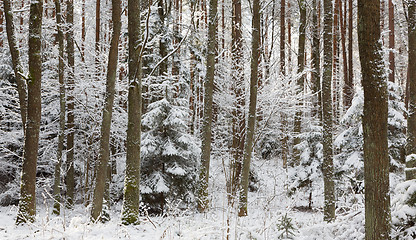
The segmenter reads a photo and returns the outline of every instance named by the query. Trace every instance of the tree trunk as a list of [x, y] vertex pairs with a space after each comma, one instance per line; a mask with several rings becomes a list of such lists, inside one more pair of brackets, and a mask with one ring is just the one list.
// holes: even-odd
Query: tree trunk
[[61, 6], [61, 0], [55, 0], [55, 5], [57, 29], [57, 37], [59, 53], [58, 60], [58, 70], [59, 92], [60, 106], [59, 123], [58, 138], [57, 157], [57, 161], [55, 166], [54, 177], [53, 193], [54, 199], [54, 205], [53, 214], [60, 215], [61, 197], [61, 172], [62, 158], [64, 146], [65, 133], [66, 113], [65, 89], [64, 76], [64, 35], [62, 29], [63, 26]]
[[332, 43], [332, 0], [324, 0], [324, 37], [323, 41], [324, 51], [324, 60], [322, 86], [322, 106], [323, 128], [323, 164], [322, 168], [324, 181], [324, 220], [331, 223], [335, 218], [335, 198], [334, 181], [333, 177], [334, 173], [333, 160], [332, 119], [332, 105], [331, 88], [332, 66], [332, 51], [331, 47]]
[[367, 0], [365, 1], [358, 1], [358, 8], [359, 24], [358, 29], [359, 47], [362, 75], [362, 82], [364, 93], [363, 131], [364, 139], [364, 170], [365, 192], [365, 231], [367, 240], [379, 239], [377, 240], [389, 239], [390, 227], [390, 207], [389, 184], [389, 160], [387, 138], [387, 127], [388, 105], [387, 85], [385, 77], [380, 35], [380, 0]]
[[96, 9], [95, 24], [95, 50], [96, 54], [95, 59], [96, 63], [96, 77], [98, 81], [101, 73], [100, 62], [100, 57], [99, 59], [100, 51], [100, 35], [101, 23], [100, 10], [101, 0], [96, 0], [96, 6], [95, 11]]
[[248, 193], [249, 177], [251, 157], [253, 147], [253, 143], [256, 119], [256, 112], [258, 80], [258, 67], [260, 44], [260, 4], [259, 0], [253, 0], [253, 7], [252, 30], [252, 49], [251, 66], [250, 89], [250, 96], [249, 111], [247, 133], [244, 152], [244, 157], [242, 173], [241, 184], [240, 201], [239, 216], [247, 216], [247, 201]]
[[232, 113], [233, 117], [233, 136], [232, 147], [233, 161], [231, 165], [230, 193], [229, 198], [230, 202], [235, 197], [239, 188], [244, 148], [245, 122], [244, 109], [245, 103], [244, 84], [243, 65], [242, 67], [243, 56], [242, 29], [241, 0], [233, 0], [232, 33], [232, 41], [233, 83], [233, 90], [235, 99], [234, 102], [234, 109]]
[[128, 0], [128, 25], [129, 47], [129, 60], [128, 64], [129, 70], [128, 108], [127, 146], [126, 169], [126, 173], [124, 191], [124, 197], [122, 217], [123, 224], [139, 224], [139, 204], [140, 192], [139, 188], [140, 184], [140, 154], [141, 132], [141, 119], [142, 97], [141, 90], [142, 80], [141, 76], [142, 72], [141, 68], [140, 51], [140, 46], [137, 51], [136, 48], [140, 41], [140, 0]]
[[19, 97], [20, 111], [21, 118], [22, 122], [23, 133], [25, 134], [26, 123], [27, 113], [27, 88], [25, 80], [22, 77], [23, 72], [22, 67], [20, 61], [20, 56], [16, 41], [16, 38], [14, 28], [13, 13], [11, 8], [11, 4], [10, 0], [3, 0], [5, 16], [7, 37], [10, 50], [15, 78], [17, 85], [17, 89]]
[[[304, 73], [303, 75], [305, 60], [305, 44], [306, 36], [305, 32], [306, 28], [306, 4], [305, 0], [299, 0], [300, 18], [299, 32], [298, 53], [298, 74], [302, 74], [297, 81], [298, 94], [302, 94], [304, 86]], [[300, 151], [297, 147], [301, 140], [299, 136], [301, 132], [302, 112], [301, 108], [303, 103], [301, 99], [297, 105], [299, 107], [296, 111], [294, 121], [294, 133], [295, 135], [293, 145], [294, 143], [293, 158], [293, 165], [295, 166], [299, 165], [300, 161]]]
[[[407, 80], [409, 86], [408, 91], [409, 91], [408, 96], [408, 108], [407, 131], [407, 155], [416, 154], [416, 1], [408, 1], [408, 40], [409, 44], [408, 59], [408, 75]], [[406, 180], [416, 179], [416, 158], [412, 158], [406, 160]]]
[[[3, 9], [0, 8], [0, 36], [3, 35], [4, 28], [3, 27], [3, 20], [4, 22], [3, 13]], [[0, 48], [3, 48], [3, 37], [0, 37]]]
[[82, 0], [81, 20], [81, 41], [82, 39], [81, 48], [81, 58], [82, 62], [85, 62], [85, 47], [86, 29], [86, 25], [85, 27], [86, 19], [86, 13], [85, 11], [86, 5], [85, 1], [87, 0]]
[[353, 3], [354, 0], [348, 0], [348, 71], [347, 92], [345, 96], [347, 98], [345, 106], [348, 108], [351, 106], [352, 100], [354, 96], [354, 92], [353, 73], [353, 33]]
[[114, 100], [117, 69], [119, 40], [121, 29], [121, 0], [112, 0], [112, 16], [113, 30], [110, 47], [108, 62], [105, 101], [101, 126], [100, 151], [97, 169], [96, 182], [94, 192], [93, 202], [91, 216], [94, 222], [101, 217], [103, 203], [104, 191], [106, 187], [107, 171], [110, 155], [110, 133]]
[[74, 114], [74, 70], [74, 38], [73, 17], [74, 15], [73, 0], [67, 0], [66, 4], [67, 10], [67, 26], [68, 26], [66, 38], [67, 38], [67, 49], [68, 73], [68, 81], [67, 83], [68, 87], [67, 110], [67, 165], [66, 163], [67, 168], [66, 183], [67, 190], [66, 194], [67, 198], [67, 207], [71, 208], [73, 204], [74, 198], [74, 187], [75, 183], [74, 174], [74, 137], [75, 133]]
[[344, 16], [344, 11], [346, 11], [346, 9], [345, 8], [343, 12], [342, 5], [342, 2], [340, 5], [339, 3], [340, 21], [341, 42], [342, 51], [343, 65], [343, 77], [344, 81], [343, 92], [343, 109], [347, 110], [350, 105], [351, 99], [350, 101], [350, 96], [349, 91], [350, 85], [348, 82], [349, 78], [348, 77], [348, 63], [347, 59], [346, 38], [346, 28], [345, 24], [346, 22]]
[[286, 6], [285, 0], [281, 0], [280, 22], [280, 70], [282, 75], [285, 76], [286, 71], [285, 70], [285, 36], [286, 32], [285, 25], [285, 16], [286, 12], [285, 8]]
[[389, 81], [394, 83], [395, 79], [395, 58], [394, 54], [395, 48], [395, 32], [394, 13], [395, 15], [394, 6], [392, 0], [388, 0], [389, 16], [389, 71], [390, 69], [389, 76]]
[[213, 107], [213, 91], [214, 87], [215, 65], [216, 50], [217, 44], [216, 34], [217, 32], [218, 18], [217, 14], [218, 0], [210, 0], [209, 5], [209, 15], [208, 38], [207, 61], [207, 65], [206, 78], [204, 86], [205, 90], [204, 100], [204, 110], [202, 132], [202, 142], [201, 163], [198, 208], [200, 212], [206, 211], [209, 205], [208, 196], [208, 188], [209, 172], [211, 148]]
[[34, 221], [36, 212], [36, 195], [35, 191], [36, 183], [36, 174], [38, 151], [39, 133], [40, 129], [41, 111], [41, 79], [42, 75], [41, 44], [42, 17], [43, 13], [43, 1], [31, 1], [30, 7], [29, 26], [29, 50], [28, 48], [29, 62], [28, 91], [28, 98], [27, 125], [26, 129], [24, 151], [21, 181], [19, 208], [16, 221], [17, 224]]
[[318, 19], [318, 10], [320, 7], [320, 0], [313, 0], [312, 23], [312, 70], [313, 68], [312, 77], [312, 92], [314, 96], [313, 116], [317, 116], [319, 120], [322, 121], [321, 100], [322, 92], [321, 94], [320, 67], [320, 34], [319, 23], [320, 19]]
[[340, 94], [339, 93], [340, 88], [339, 79], [338, 69], [339, 65], [339, 51], [338, 47], [339, 27], [339, 20], [338, 18], [340, 14], [339, 12], [339, 8], [338, 6], [340, 5], [339, 0], [334, 0], [333, 19], [332, 48], [332, 84], [333, 111], [333, 120], [336, 124], [338, 121], [340, 116], [339, 111]]

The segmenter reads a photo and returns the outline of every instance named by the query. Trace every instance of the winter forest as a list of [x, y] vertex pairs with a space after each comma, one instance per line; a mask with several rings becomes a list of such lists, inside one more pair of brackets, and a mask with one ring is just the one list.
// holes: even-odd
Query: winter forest
[[416, 239], [416, 0], [1, 0], [0, 13], [0, 239], [219, 239], [223, 240], [324, 239], [355, 240]]

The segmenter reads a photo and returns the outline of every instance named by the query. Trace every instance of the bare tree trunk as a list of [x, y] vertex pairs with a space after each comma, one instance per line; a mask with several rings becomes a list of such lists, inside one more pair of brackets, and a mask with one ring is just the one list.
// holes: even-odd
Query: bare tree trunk
[[67, 173], [66, 178], [67, 194], [66, 192], [67, 200], [67, 207], [71, 208], [73, 204], [74, 198], [74, 189], [75, 185], [74, 172], [74, 137], [75, 133], [74, 98], [74, 70], [75, 72], [74, 63], [74, 38], [73, 17], [74, 15], [73, 0], [67, 0], [66, 4], [67, 10], [67, 25], [68, 27], [66, 36], [67, 40], [67, 44], [68, 70], [68, 80], [67, 84], [68, 86], [67, 109]]
[[96, 11], [95, 22], [96, 20], [95, 29], [95, 45], [96, 57], [95, 55], [96, 63], [96, 76], [97, 80], [98, 80], [101, 73], [100, 62], [100, 56], [99, 58], [100, 50], [100, 35], [101, 23], [100, 10], [101, 0], [96, 0]]
[[390, 69], [389, 76], [389, 81], [394, 83], [395, 79], [395, 58], [394, 54], [395, 48], [395, 31], [394, 14], [395, 14], [393, 2], [392, 0], [388, 0], [389, 14], [389, 71]]
[[323, 128], [323, 164], [322, 168], [324, 181], [324, 220], [331, 223], [335, 218], [335, 198], [334, 181], [333, 177], [334, 173], [333, 160], [332, 123], [332, 105], [331, 88], [332, 66], [332, 51], [331, 47], [332, 43], [332, 2], [331, 0], [324, 0], [324, 37], [323, 41], [324, 51], [324, 60], [322, 86], [322, 106]]
[[358, 31], [359, 47], [362, 75], [362, 83], [364, 90], [363, 130], [364, 140], [364, 170], [365, 192], [365, 236], [366, 240], [379, 239], [377, 240], [390, 239], [390, 206], [389, 183], [389, 161], [387, 137], [387, 126], [388, 106], [387, 83], [385, 77], [383, 59], [381, 52], [382, 46], [380, 40], [380, 0], [367, 0], [365, 1], [358, 1], [358, 12], [359, 20]]
[[112, 0], [112, 15], [113, 31], [111, 41], [108, 61], [107, 80], [106, 84], [105, 103], [102, 120], [101, 128], [100, 151], [97, 169], [96, 181], [91, 214], [93, 221], [95, 221], [102, 217], [102, 210], [104, 191], [106, 188], [106, 181], [109, 181], [107, 171], [110, 155], [110, 132], [112, 117], [114, 99], [118, 57], [118, 48], [121, 29], [121, 0]]
[[29, 58], [28, 95], [27, 125], [25, 139], [24, 152], [21, 181], [19, 208], [16, 221], [17, 224], [34, 221], [36, 212], [36, 195], [35, 191], [36, 185], [36, 174], [38, 151], [39, 133], [40, 129], [41, 111], [41, 83], [42, 71], [41, 48], [41, 38], [43, 7], [43, 1], [31, 1], [30, 7], [29, 28], [29, 48], [28, 52]]
[[231, 165], [231, 176], [229, 202], [235, 198], [240, 185], [240, 181], [244, 148], [245, 122], [244, 110], [245, 102], [243, 68], [241, 63], [243, 59], [242, 29], [241, 0], [233, 0], [232, 31], [232, 41], [233, 83], [233, 90], [235, 98], [234, 103], [234, 109], [232, 113], [233, 117], [233, 137], [232, 146], [233, 162]]
[[218, 23], [217, 9], [218, 5], [218, 0], [210, 0], [209, 5], [209, 19], [208, 38], [207, 61], [207, 68], [205, 82], [204, 86], [205, 90], [204, 100], [204, 110], [202, 132], [202, 142], [201, 163], [198, 208], [200, 212], [206, 211], [209, 205], [208, 196], [208, 188], [209, 172], [211, 148], [213, 107], [213, 94], [214, 86], [215, 66], [215, 62], [217, 42], [216, 36]]
[[141, 120], [142, 98], [141, 88], [142, 82], [142, 73], [140, 56], [140, 51], [143, 46], [137, 47], [140, 42], [140, 0], [128, 0], [128, 25], [129, 47], [129, 78], [128, 101], [128, 118], [127, 141], [126, 173], [124, 191], [124, 197], [122, 217], [123, 224], [138, 224], [139, 220], [140, 176], [140, 154], [141, 132]]
[[0, 48], [3, 48], [3, 37], [1, 35], [3, 35], [4, 28], [3, 27], [3, 20], [4, 22], [3, 14], [3, 10], [4, 9], [0, 8], [0, 36], [1, 36], [0, 39]]
[[245, 146], [244, 153], [244, 159], [242, 172], [241, 185], [239, 213], [237, 214], [240, 216], [247, 216], [247, 201], [248, 193], [249, 177], [251, 157], [253, 147], [253, 143], [256, 119], [257, 90], [258, 86], [258, 75], [259, 77], [258, 67], [260, 44], [260, 4], [259, 0], [253, 0], [253, 7], [252, 30], [252, 49], [251, 66], [250, 89], [250, 96], [249, 111], [247, 133]]
[[348, 79], [346, 89], [347, 87], [347, 91], [344, 97], [348, 98], [347, 99], [345, 105], [348, 109], [351, 105], [354, 94], [353, 69], [353, 16], [353, 1], [355, 0], [348, 0]]
[[340, 21], [341, 42], [342, 51], [343, 63], [343, 77], [344, 81], [343, 92], [343, 109], [347, 110], [350, 104], [350, 100], [349, 98], [350, 96], [349, 91], [350, 85], [348, 82], [349, 78], [348, 77], [348, 64], [347, 59], [346, 38], [346, 28], [345, 24], [344, 11], [346, 11], [346, 7], [343, 12], [342, 6], [342, 2], [340, 5], [339, 3]]
[[338, 19], [340, 14], [339, 11], [340, 0], [334, 0], [333, 19], [333, 29], [332, 38], [333, 36], [332, 45], [332, 81], [332, 87], [333, 109], [333, 120], [336, 124], [338, 122], [340, 114], [339, 113], [339, 107], [340, 101], [339, 97], [340, 97], [339, 91], [340, 89], [338, 69], [339, 69], [339, 51], [338, 47], [339, 27], [339, 19]]
[[281, 0], [281, 4], [280, 19], [280, 70], [282, 75], [285, 76], [286, 73], [285, 68], [285, 36], [286, 32], [285, 25], [286, 27], [285, 19], [286, 9], [285, 11], [286, 4], [285, 0]]
[[54, 198], [53, 213], [57, 215], [61, 214], [60, 213], [61, 199], [61, 169], [63, 153], [65, 136], [66, 110], [65, 92], [64, 71], [64, 35], [62, 29], [63, 26], [61, 6], [61, 0], [55, 0], [56, 21], [57, 25], [57, 37], [59, 53], [58, 60], [58, 70], [59, 92], [60, 105], [59, 124], [58, 137], [57, 158], [57, 162], [55, 166], [54, 177], [53, 194]]
[[[280, 68], [282, 76], [286, 78], [286, 53], [285, 55], [286, 47], [285, 48], [286, 41], [285, 37], [286, 35], [286, 21], [285, 23], [286, 15], [286, 4], [285, 0], [281, 0], [280, 23]], [[289, 148], [288, 144], [289, 141], [287, 127], [287, 118], [286, 113], [282, 113], [281, 130], [283, 135], [281, 139], [282, 149], [282, 156], [283, 166], [286, 170], [288, 160], [289, 152]], [[291, 40], [290, 33], [290, 18], [288, 18], [288, 31], [289, 29], [288, 38], [289, 44]], [[291, 50], [289, 46], [289, 57], [291, 54]], [[288, 65], [290, 66], [292, 62], [288, 61]]]
[[81, 37], [82, 41], [81, 46], [81, 56], [82, 62], [85, 62], [85, 47], [86, 29], [86, 16], [85, 7], [86, 9], [85, 1], [87, 0], [82, 0], [81, 20]]
[[312, 21], [312, 70], [313, 68], [312, 77], [312, 88], [314, 97], [314, 106], [313, 115], [318, 117], [319, 120], [322, 121], [321, 100], [322, 95], [321, 91], [320, 70], [320, 32], [319, 25], [320, 19], [318, 19], [318, 9], [320, 9], [320, 0], [313, 0]]
[[16, 82], [17, 84], [17, 89], [19, 97], [20, 113], [22, 122], [23, 130], [24, 135], [25, 133], [27, 113], [27, 88], [26, 83], [21, 74], [23, 73], [22, 67], [20, 61], [20, 56], [16, 41], [15, 30], [13, 19], [13, 12], [12, 12], [10, 0], [3, 0], [5, 16], [6, 24], [6, 29], [9, 47], [11, 55], [13, 68]]
[[[306, 4], [305, 0], [299, 0], [300, 18], [299, 32], [298, 53], [298, 74], [302, 74], [297, 81], [297, 86], [298, 90], [297, 93], [299, 94], [303, 93], [304, 83], [304, 73], [303, 75], [305, 60], [305, 56], [306, 24]], [[293, 163], [295, 166], [300, 164], [300, 151], [297, 147], [301, 140], [299, 136], [301, 132], [302, 112], [301, 108], [303, 104], [303, 100], [299, 100], [301, 101], [296, 105], [299, 107], [296, 111], [294, 121], [294, 133], [295, 135], [293, 143], [294, 144], [293, 157]]]
[[[408, 138], [407, 139], [407, 155], [416, 154], [416, 1], [408, 1], [408, 40], [409, 44], [408, 59], [408, 76], [407, 80], [408, 86], [408, 102], [409, 100], [408, 108], [407, 131]], [[411, 158], [406, 160], [406, 180], [416, 179], [416, 158]]]

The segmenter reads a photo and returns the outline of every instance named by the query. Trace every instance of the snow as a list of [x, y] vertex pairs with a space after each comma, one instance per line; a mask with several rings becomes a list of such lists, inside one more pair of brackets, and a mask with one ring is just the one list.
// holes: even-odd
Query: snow
[[[179, 209], [173, 205], [169, 209], [164, 217], [157, 216], [141, 216], [141, 225], [133, 226], [126, 226], [121, 224], [121, 202], [115, 204], [110, 211], [110, 221], [106, 223], [91, 223], [89, 217], [89, 208], [77, 204], [73, 210], [62, 208], [61, 216], [55, 216], [51, 214], [51, 199], [38, 199], [38, 207], [36, 221], [32, 224], [20, 226], [15, 225], [17, 206], [0, 207], [0, 239], [4, 240], [25, 239], [43, 240], [64, 239], [137, 239], [141, 240], [168, 239], [195, 240], [226, 239], [227, 232], [231, 240], [242, 239], [272, 240], [278, 239], [282, 232], [278, 227], [279, 220], [286, 214], [291, 218], [295, 228], [294, 240], [323, 240], [327, 239], [346, 240], [364, 239], [364, 214], [363, 205], [357, 205], [356, 209], [345, 214], [338, 213], [335, 222], [327, 224], [323, 220], [322, 208], [323, 200], [323, 184], [321, 180], [313, 189], [313, 210], [303, 210], [298, 207], [307, 203], [302, 200], [304, 193], [300, 191], [289, 198], [285, 191], [288, 181], [286, 172], [281, 165], [281, 161], [274, 159], [266, 161], [262, 160], [253, 161], [254, 166], [260, 173], [259, 191], [249, 193], [248, 211], [249, 215], [241, 218], [237, 217], [237, 209], [228, 206], [224, 180], [224, 176], [219, 159], [213, 159], [210, 187], [211, 195], [211, 209], [206, 213], [199, 213], [192, 209]], [[160, 192], [168, 190], [162, 179], [155, 176], [154, 180], [159, 180], [157, 186]], [[180, 173], [185, 170], [173, 166], [169, 171]], [[146, 188], [141, 188], [141, 191], [146, 192]]]

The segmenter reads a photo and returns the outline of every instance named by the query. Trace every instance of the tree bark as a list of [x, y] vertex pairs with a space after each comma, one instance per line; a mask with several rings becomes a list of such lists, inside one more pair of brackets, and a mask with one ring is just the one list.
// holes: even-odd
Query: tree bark
[[35, 220], [36, 208], [36, 195], [35, 191], [36, 185], [36, 174], [38, 151], [39, 133], [40, 129], [41, 111], [41, 83], [42, 71], [41, 48], [41, 38], [43, 7], [43, 1], [31, 1], [30, 7], [29, 26], [29, 48], [28, 52], [29, 58], [28, 95], [28, 100], [27, 125], [26, 129], [24, 151], [21, 181], [19, 208], [16, 223], [19, 224], [27, 222], [32, 222]]
[[286, 31], [285, 26], [285, 16], [286, 12], [285, 8], [286, 3], [285, 0], [281, 0], [281, 4], [280, 19], [280, 70], [282, 75], [285, 76], [286, 71], [285, 70], [285, 37]]
[[13, 69], [17, 85], [17, 89], [19, 97], [20, 112], [22, 123], [23, 133], [25, 134], [26, 123], [27, 115], [27, 88], [25, 80], [22, 77], [23, 72], [22, 67], [20, 61], [20, 55], [16, 41], [15, 30], [13, 18], [13, 13], [11, 8], [11, 4], [10, 0], [3, 0], [5, 16], [6, 24], [6, 29], [9, 47], [12, 60]]
[[389, 16], [389, 71], [390, 69], [389, 76], [389, 81], [394, 83], [395, 79], [395, 58], [394, 54], [395, 48], [395, 31], [394, 14], [395, 14], [393, 2], [392, 0], [388, 0]]
[[343, 77], [344, 81], [343, 92], [343, 109], [347, 110], [349, 108], [351, 100], [350, 99], [350, 95], [349, 91], [350, 89], [350, 85], [348, 82], [349, 78], [348, 77], [348, 63], [347, 59], [346, 38], [346, 28], [345, 24], [346, 22], [344, 18], [345, 14], [343, 13], [347, 10], [345, 8], [343, 12], [342, 5], [342, 4], [343, 3], [339, 4], [340, 22], [341, 42], [342, 51], [343, 65]]
[[105, 102], [101, 126], [100, 151], [94, 193], [91, 216], [93, 221], [98, 220], [102, 214], [102, 209], [104, 193], [106, 186], [107, 175], [108, 177], [107, 171], [110, 155], [110, 134], [114, 100], [117, 69], [119, 40], [121, 29], [121, 0], [112, 0], [112, 16], [113, 30], [110, 47], [108, 61], [107, 76], [105, 98]]
[[74, 104], [74, 70], [75, 72], [74, 63], [74, 34], [73, 21], [74, 11], [73, 0], [67, 0], [66, 4], [67, 10], [67, 27], [68, 27], [66, 36], [67, 40], [67, 45], [66, 52], [67, 50], [68, 73], [68, 80], [67, 84], [68, 86], [67, 109], [67, 165], [66, 186], [67, 190], [66, 194], [67, 200], [67, 207], [72, 208], [73, 203], [74, 199], [74, 189], [75, 185], [74, 172], [74, 145], [75, 127]]
[[244, 148], [245, 122], [244, 109], [245, 103], [244, 84], [243, 65], [242, 67], [243, 55], [242, 29], [241, 0], [233, 0], [232, 33], [232, 55], [233, 69], [232, 73], [233, 79], [233, 91], [235, 99], [234, 102], [234, 110], [232, 111], [233, 119], [233, 136], [232, 147], [233, 161], [231, 165], [231, 174], [229, 194], [229, 201], [231, 201], [236, 195], [240, 185], [240, 179]]
[[140, 154], [141, 132], [141, 121], [142, 97], [141, 90], [142, 80], [141, 75], [142, 73], [140, 55], [141, 48], [136, 49], [140, 41], [140, 0], [128, 0], [128, 25], [129, 47], [129, 60], [128, 64], [129, 70], [128, 108], [127, 150], [126, 165], [126, 173], [124, 191], [124, 198], [122, 216], [122, 220], [123, 224], [139, 224], [139, 218], [140, 178]]
[[100, 10], [101, 0], [96, 0], [96, 6], [95, 11], [96, 9], [95, 24], [95, 49], [96, 53], [95, 59], [96, 63], [96, 76], [97, 80], [98, 80], [101, 73], [100, 62], [99, 54], [100, 52], [100, 35], [101, 23]]
[[204, 110], [202, 132], [202, 142], [201, 163], [198, 208], [200, 212], [206, 211], [209, 205], [208, 196], [208, 188], [209, 172], [211, 148], [212, 134], [213, 101], [214, 80], [215, 72], [215, 58], [217, 54], [216, 48], [217, 46], [217, 40], [216, 38], [218, 22], [217, 10], [218, 6], [218, 0], [210, 0], [209, 5], [209, 14], [208, 37], [207, 62], [207, 68], [204, 87], [205, 88], [204, 103]]
[[[299, 0], [300, 18], [299, 32], [298, 53], [298, 74], [301, 74], [297, 82], [298, 94], [302, 94], [304, 86], [304, 73], [303, 75], [305, 60], [305, 56], [306, 24], [306, 4], [305, 0]], [[302, 112], [301, 108], [303, 103], [301, 99], [297, 105], [299, 107], [296, 111], [294, 121], [294, 133], [295, 135], [293, 143], [294, 144], [293, 157], [293, 166], [299, 165], [300, 161], [300, 150], [295, 147], [299, 144], [301, 140], [299, 136], [301, 132]]]
[[345, 103], [346, 108], [350, 108], [354, 94], [353, 69], [353, 16], [353, 0], [348, 0], [348, 75], [347, 88], [347, 92], [344, 97], [346, 97], [346, 105]]
[[312, 21], [312, 70], [313, 68], [312, 77], [312, 89], [314, 97], [314, 101], [313, 116], [317, 116], [320, 121], [322, 121], [321, 100], [322, 95], [321, 91], [320, 68], [320, 34], [319, 23], [320, 19], [318, 19], [318, 9], [320, 9], [320, 0], [313, 0]]
[[61, 214], [60, 213], [61, 201], [61, 172], [62, 158], [64, 146], [65, 133], [66, 113], [65, 89], [64, 74], [64, 35], [62, 29], [63, 26], [61, 6], [61, 0], [55, 0], [55, 5], [57, 29], [57, 37], [59, 53], [58, 60], [58, 70], [59, 92], [60, 105], [59, 124], [58, 136], [57, 157], [57, 161], [55, 166], [54, 177], [53, 194], [54, 198], [53, 213], [57, 215]]
[[363, 132], [364, 138], [364, 170], [365, 192], [365, 237], [367, 240], [378, 239], [378, 240], [389, 239], [390, 227], [390, 207], [389, 184], [389, 160], [387, 138], [387, 126], [388, 106], [387, 83], [385, 77], [380, 34], [380, 0], [368, 0], [364, 1], [360, 0], [358, 3], [358, 10], [359, 24], [358, 29], [359, 47], [362, 75], [362, 83], [364, 90]]
[[[407, 80], [409, 88], [408, 89], [408, 105], [407, 134], [407, 155], [416, 154], [416, 0], [408, 1], [408, 40], [409, 44], [408, 59], [408, 75]], [[416, 179], [416, 159], [411, 159], [406, 160], [406, 180]]]
[[250, 93], [249, 114], [248, 119], [247, 134], [245, 144], [243, 165], [241, 182], [240, 201], [239, 211], [238, 216], [247, 216], [247, 201], [248, 193], [249, 177], [251, 157], [253, 147], [253, 143], [256, 119], [256, 112], [258, 81], [259, 72], [258, 71], [258, 66], [260, 47], [260, 4], [259, 0], [253, 0], [252, 34], [252, 50], [251, 65], [250, 88]]
[[334, 175], [333, 158], [332, 121], [332, 104], [331, 89], [332, 67], [332, 48], [331, 50], [332, 42], [332, 0], [324, 0], [324, 37], [323, 41], [324, 51], [324, 60], [322, 86], [322, 106], [323, 128], [323, 164], [322, 168], [324, 181], [324, 220], [331, 223], [335, 218], [335, 204]]

